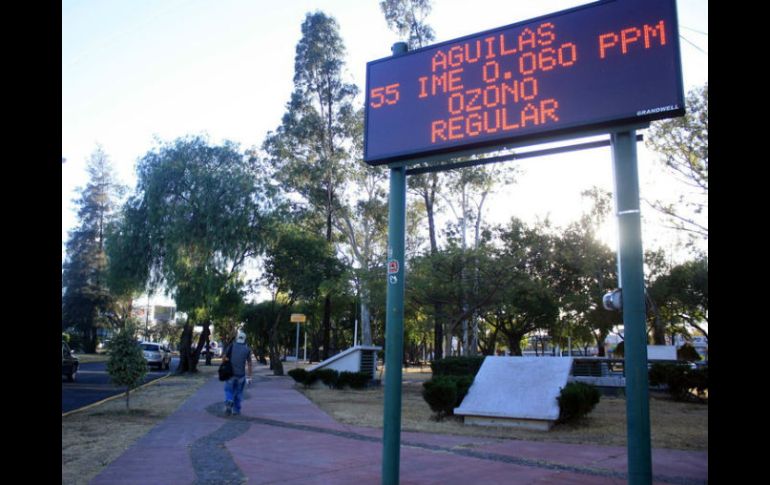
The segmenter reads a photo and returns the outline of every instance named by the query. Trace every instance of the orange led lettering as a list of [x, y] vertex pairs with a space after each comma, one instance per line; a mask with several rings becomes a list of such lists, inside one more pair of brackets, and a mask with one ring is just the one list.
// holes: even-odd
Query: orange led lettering
[[[484, 89], [483, 94], [483, 103], [485, 107], [490, 108], [494, 107], [498, 105], [500, 101], [500, 95], [499, 88], [495, 84]], [[489, 92], [494, 92], [493, 99], [490, 99]]]
[[600, 35], [599, 40], [599, 44], [600, 58], [604, 59], [606, 56], [606, 50], [618, 44], [619, 38], [617, 34], [611, 32], [604, 34]]
[[464, 108], [464, 96], [460, 93], [453, 93], [449, 98], [449, 112], [452, 114], [461, 114]]
[[439, 139], [446, 141], [446, 133], [447, 123], [443, 120], [436, 120], [432, 122], [431, 129], [431, 142], [436, 143], [437, 139], [441, 138]]
[[558, 102], [553, 99], [548, 99], [540, 101], [540, 123], [543, 124], [546, 122], [546, 118], [549, 118], [554, 121], [559, 121], [559, 117], [555, 113], [555, 111], [558, 107]]
[[501, 84], [502, 92], [502, 104], [505, 105], [507, 104], [508, 96], [509, 92], [513, 99], [513, 103], [519, 103], [519, 83], [517, 80], [513, 80], [510, 84], [503, 83]]
[[449, 118], [449, 139], [454, 140], [463, 138], [463, 127], [462, 123], [463, 117], [461, 116], [458, 116]]
[[455, 46], [450, 49], [448, 55], [448, 62], [451, 67], [457, 67], [463, 64], [463, 48], [460, 46]]
[[523, 78], [520, 84], [521, 87], [520, 92], [522, 99], [527, 100], [532, 100], [537, 96], [538, 92], [538, 87], [537, 80], [531, 77]]
[[546, 45], [550, 45], [555, 39], [555, 34], [550, 30], [554, 28], [553, 23], [547, 22], [540, 25], [537, 30], [538, 36], [538, 44], [542, 46]]
[[446, 55], [440, 50], [435, 53], [432, 59], [432, 72], [436, 72], [438, 67], [445, 69], [447, 69], [447, 60]]
[[423, 76], [418, 78], [418, 80], [420, 83], [420, 94], [417, 96], [420, 98], [424, 98], [428, 96], [428, 94], [426, 89], [427, 79], [428, 81], [428, 76]]
[[466, 133], [470, 136], [475, 136], [480, 134], [482, 130], [482, 119], [479, 114], [473, 113], [468, 116], [466, 120]]
[[459, 74], [463, 72], [462, 68], [458, 69], [454, 69], [447, 72], [447, 86], [446, 90], [451, 92], [463, 89], [462, 81]]
[[467, 91], [467, 95], [474, 95], [470, 99], [465, 108], [468, 112], [481, 110], [482, 106], [476, 104], [478, 98], [481, 94], [481, 88], [473, 89]]
[[380, 108], [385, 103], [384, 93], [385, 87], [379, 87], [371, 90], [370, 97], [370, 106], [373, 108]]
[[445, 93], [447, 84], [447, 73], [443, 72], [440, 76], [434, 74], [432, 77], [432, 95], [436, 95], [437, 91], [437, 87], [442, 87], [442, 92]]
[[484, 41], [487, 45], [487, 53], [485, 57], [485, 59], [490, 59], [496, 57], [494, 52], [494, 48], [493, 45], [495, 41], [495, 37], [489, 37], [484, 39]]
[[570, 66], [574, 64], [577, 58], [576, 48], [575, 44], [571, 43], [565, 43], [559, 48], [558, 55], [558, 59], [559, 65], [566, 67]]
[[504, 109], [500, 111], [502, 111], [502, 129], [505, 131], [511, 130], [519, 128], [519, 124], [508, 124], [508, 122], [507, 115], [508, 111]]
[[525, 46], [528, 46], [532, 48], [536, 48], [536, 38], [534, 32], [528, 28], [525, 28], [518, 37], [518, 47], [519, 51], [524, 50]]
[[[494, 61], [488, 61], [483, 67], [482, 73], [483, 79], [486, 83], [495, 82], [499, 77], [499, 64]], [[489, 69], [490, 65], [492, 67], [491, 74]]]
[[642, 35], [641, 31], [637, 28], [631, 27], [633, 28], [628, 28], [621, 31], [621, 50], [624, 55], [628, 52], [628, 45], [632, 43], [637, 41]]
[[469, 51], [469, 44], [465, 43], [465, 58], [466, 62], [470, 63], [474, 63], [478, 61], [481, 55], [481, 41], [477, 40], [475, 43], [476, 48], [475, 53], [475, 57], [472, 57]]
[[505, 44], [504, 34], [500, 34], [499, 38], [500, 40], [500, 54], [503, 55], [507, 55], [516, 53], [518, 51], [514, 48], [506, 49]]
[[650, 48], [651, 45], [650, 38], [659, 36], [660, 44], [661, 46], [666, 44], [664, 21], [662, 20], [654, 27], [645, 24], [643, 27], [644, 35], [644, 42], [645, 48]]
[[386, 95], [390, 97], [385, 99], [385, 103], [392, 105], [396, 104], [398, 101], [400, 96], [399, 93], [398, 88], [400, 85], [400, 83], [396, 83], [386, 86], [385, 91]]
[[555, 56], [556, 52], [553, 48], [548, 47], [541, 50], [538, 54], [538, 65], [540, 70], [544, 71], [548, 71], [552, 69], [556, 66], [557, 61]]
[[530, 103], [528, 103], [524, 108], [521, 113], [521, 126], [524, 127], [526, 126], [526, 122], [529, 121], [534, 122], [535, 126], [539, 124], [539, 120], [537, 110], [535, 106]]
[[495, 123], [494, 127], [490, 125], [489, 114], [491, 113], [487, 111], [483, 113], [483, 119], [484, 121], [483, 126], [485, 133], [494, 133], [498, 131], [500, 127], [500, 110], [494, 110], [495, 118]]
[[537, 65], [537, 58], [534, 53], [528, 52], [529, 53], [522, 54], [519, 59], [519, 70], [521, 74], [526, 75], [534, 73], [536, 69]]

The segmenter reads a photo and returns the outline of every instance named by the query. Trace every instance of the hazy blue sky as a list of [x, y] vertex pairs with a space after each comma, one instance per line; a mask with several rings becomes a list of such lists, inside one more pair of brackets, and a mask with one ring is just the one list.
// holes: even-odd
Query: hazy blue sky
[[[62, 243], [76, 221], [71, 200], [77, 196], [76, 188], [86, 183], [85, 162], [98, 143], [104, 147], [121, 181], [133, 189], [135, 161], [154, 146], [154, 136], [166, 141], [188, 134], [207, 133], [213, 143], [227, 138], [240, 143], [243, 148], [261, 145], [266, 133], [278, 126], [291, 92], [295, 49], [306, 12], [321, 10], [337, 19], [347, 51], [347, 75], [364, 91], [366, 62], [390, 55], [390, 46], [400, 39], [388, 29], [376, 0], [283, 0], [279, 2], [248, 0], [62, 0], [62, 155], [67, 161], [62, 166]], [[529, 221], [549, 215], [559, 225], [576, 219], [585, 207], [578, 193], [592, 185], [612, 189], [611, 151], [607, 148], [520, 162], [525, 172], [516, 183], [489, 200], [489, 220], [504, 221], [514, 214]], [[589, 2], [545, 0], [435, 0], [429, 20], [439, 42], [535, 17]], [[677, 0], [682, 50], [685, 91], [708, 81], [708, 0]], [[639, 144], [639, 160], [642, 197], [672, 197], [680, 190], [665, 177], [649, 152]], [[645, 209], [644, 247], [668, 246], [673, 235], [660, 230], [650, 209]], [[614, 224], [606, 230], [606, 241], [614, 243]]]

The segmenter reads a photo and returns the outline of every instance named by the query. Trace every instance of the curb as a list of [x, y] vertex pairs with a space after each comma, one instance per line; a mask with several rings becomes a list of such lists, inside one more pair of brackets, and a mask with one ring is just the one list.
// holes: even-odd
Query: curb
[[[113, 396], [108, 397], [100, 401], [93, 403], [87, 405], [80, 408], [63, 413], [61, 417], [63, 418], [78, 412], [84, 411], [123, 396], [124, 393], [120, 393]], [[154, 384], [167, 378], [172, 377], [170, 371], [167, 375], [153, 380], [138, 387], [133, 389], [133, 392]]]

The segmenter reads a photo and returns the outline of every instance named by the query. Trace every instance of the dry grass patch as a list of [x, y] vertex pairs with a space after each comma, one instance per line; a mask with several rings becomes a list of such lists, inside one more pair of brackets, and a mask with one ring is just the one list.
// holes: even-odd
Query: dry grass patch
[[[616, 446], [626, 446], [626, 398], [603, 396], [600, 402], [588, 417], [576, 424], [554, 426], [549, 432], [542, 432], [499, 427], [464, 426], [458, 417], [437, 422], [432, 419], [432, 411], [421, 396], [422, 382], [414, 382], [405, 374], [402, 389], [402, 430], [446, 434], [539, 441]], [[666, 397], [654, 395], [650, 401], [651, 431], [652, 447], [657, 448], [692, 450], [708, 450], [708, 405], [675, 402]], [[352, 390], [308, 389], [296, 386], [301, 392], [338, 421], [349, 424], [378, 428], [382, 427], [384, 387], [359, 391]]]
[[86, 484], [92, 479], [105, 467], [115, 460], [135, 442], [172, 413], [216, 373], [218, 365], [206, 366], [201, 362], [197, 375], [171, 376], [157, 381], [143, 388], [132, 392], [130, 396], [130, 410], [126, 410], [124, 395], [94, 407], [62, 418], [62, 484]]

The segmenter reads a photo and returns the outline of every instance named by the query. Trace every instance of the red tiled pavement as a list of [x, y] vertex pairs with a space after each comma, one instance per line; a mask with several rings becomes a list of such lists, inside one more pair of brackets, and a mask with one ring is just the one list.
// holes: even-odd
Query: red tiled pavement
[[[247, 484], [287, 484], [292, 483], [333, 485], [376, 484], [381, 482], [381, 430], [339, 424], [293, 388], [293, 381], [287, 377], [268, 377], [269, 371], [258, 365], [255, 382], [248, 388], [242, 411], [243, 433], [223, 444]], [[404, 485], [531, 484], [626, 484], [626, 449], [622, 447], [607, 447], [507, 440], [402, 432], [400, 483]], [[218, 410], [223, 398], [222, 384], [214, 377], [175, 412], [131, 447], [92, 481], [93, 485], [207, 483], [196, 475], [190, 453], [191, 446], [235, 419], [212, 413], [206, 408]], [[706, 484], [708, 478], [708, 453], [671, 450], [653, 450], [653, 467], [654, 483]]]

